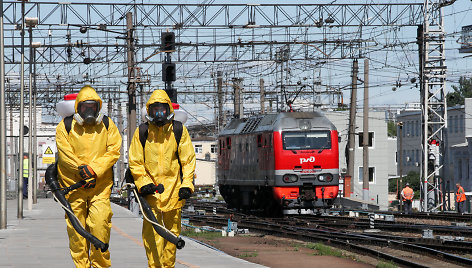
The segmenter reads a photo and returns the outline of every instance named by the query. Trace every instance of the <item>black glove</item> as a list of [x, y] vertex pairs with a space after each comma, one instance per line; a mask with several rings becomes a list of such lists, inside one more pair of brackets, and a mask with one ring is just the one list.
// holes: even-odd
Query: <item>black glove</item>
[[157, 190], [156, 191], [160, 194], [162, 194], [164, 192], [164, 188], [163, 184], [159, 184], [158, 186], [157, 184]]
[[157, 186], [153, 183], [148, 183], [150, 184], [145, 185], [140, 188], [140, 194], [143, 196], [151, 194], [153, 194], [157, 191], [159, 187]]
[[184, 188], [180, 188], [179, 192], [178, 196], [179, 194], [179, 201], [183, 199], [187, 199], [190, 198], [191, 194], [192, 194], [190, 189], [186, 187], [182, 187]]
[[86, 189], [93, 188], [95, 187], [96, 183], [96, 179], [92, 178], [91, 179], [85, 180], [84, 180], [85, 182], [82, 187]]
[[79, 171], [79, 175], [83, 178], [82, 179], [89, 181], [88, 180], [94, 177], [96, 177], [96, 173], [93, 170], [89, 165], [82, 165], [78, 167]]

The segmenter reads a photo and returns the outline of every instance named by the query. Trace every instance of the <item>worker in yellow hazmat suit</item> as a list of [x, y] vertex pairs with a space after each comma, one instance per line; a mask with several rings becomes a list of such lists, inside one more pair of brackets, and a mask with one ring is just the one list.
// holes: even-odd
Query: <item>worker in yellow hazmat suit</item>
[[[160, 224], [164, 226], [173, 233], [178, 236], [181, 230], [181, 209], [194, 190], [193, 179], [196, 162], [194, 149], [187, 129], [183, 125], [179, 144], [177, 144], [174, 128], [178, 122], [173, 122], [174, 111], [170, 100], [166, 92], [162, 90], [155, 90], [146, 104], [148, 124], [147, 137], [143, 146], [138, 127], [133, 136], [129, 151], [129, 161], [130, 169], [135, 181], [136, 186], [152, 208]], [[176, 246], [165, 240], [155, 232], [151, 224], [144, 219], [142, 234], [149, 267], [175, 267], [176, 253]], [[164, 193], [156, 194], [157, 184], [164, 184]]]
[[[70, 203], [74, 213], [86, 230], [103, 242], [109, 243], [112, 213], [109, 199], [113, 182], [113, 174], [112, 167], [119, 157], [122, 139], [116, 126], [111, 119], [100, 113], [102, 101], [94, 89], [90, 86], [85, 86], [80, 90], [75, 103], [75, 112], [73, 116], [64, 118], [58, 125], [56, 129], [56, 140], [59, 158], [57, 166], [58, 170], [58, 178], [63, 187], [68, 187], [82, 180], [86, 183], [80, 188], [70, 192], [67, 198]], [[75, 231], [66, 216], [67, 229], [69, 240], [70, 252], [75, 265], [80, 268], [99, 267], [111, 267], [109, 250], [102, 252], [94, 247]]]

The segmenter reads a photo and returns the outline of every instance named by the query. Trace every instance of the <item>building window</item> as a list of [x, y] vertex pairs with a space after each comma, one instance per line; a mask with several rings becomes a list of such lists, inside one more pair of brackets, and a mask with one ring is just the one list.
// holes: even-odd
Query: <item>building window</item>
[[417, 166], [416, 163], [421, 163], [422, 162], [420, 158], [419, 159], [420, 154], [419, 153], [419, 149], [417, 149], [416, 152], [416, 159], [415, 166]]
[[448, 122], [449, 126], [448, 126], [450, 130], [450, 134], [451, 133], [453, 132], [453, 128], [454, 124], [453, 125], [454, 121], [453, 123], [453, 118], [454, 117], [450, 116], [447, 118], [449, 119]]
[[216, 153], [217, 151], [217, 145], [213, 144], [211, 146], [211, 153]]
[[403, 166], [406, 166], [406, 155], [407, 151], [406, 150], [402, 150], [402, 162]]
[[454, 118], [455, 123], [454, 124], [454, 132], [457, 133], [458, 133], [459, 125], [459, 120], [457, 114]]
[[[367, 133], [369, 134], [368, 136], [369, 140], [368, 143], [368, 147], [373, 147], [374, 141], [374, 133], [372, 132]], [[363, 132], [359, 132], [359, 145], [357, 146], [362, 147], [363, 147]]]
[[[375, 183], [375, 167], [369, 167], [369, 183]], [[359, 174], [358, 179], [359, 177], [359, 183], [362, 183], [363, 181], [363, 167], [359, 167]]]
[[195, 145], [195, 153], [197, 154], [202, 153], [202, 145]]
[[416, 131], [415, 135], [418, 136], [420, 135], [420, 130], [419, 132], [420, 126], [419, 128], [420, 124], [418, 120], [417, 119], [415, 127]]
[[460, 132], [463, 133], [464, 133], [464, 115], [460, 115], [460, 120], [459, 118], [460, 122], [459, 120], [460, 128]]

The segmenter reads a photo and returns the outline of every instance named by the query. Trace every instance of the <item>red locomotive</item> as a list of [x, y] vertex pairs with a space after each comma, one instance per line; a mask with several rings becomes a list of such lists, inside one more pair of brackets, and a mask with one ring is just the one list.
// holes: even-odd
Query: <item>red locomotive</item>
[[294, 213], [304, 213], [331, 207], [338, 193], [339, 185], [339, 164], [338, 133], [334, 125], [320, 112], [283, 112], [275, 114], [266, 114], [243, 119], [233, 119], [219, 135], [218, 139], [219, 151], [217, 173], [219, 190], [229, 207], [244, 209], [262, 209], [270, 213], [282, 211], [287, 214]]

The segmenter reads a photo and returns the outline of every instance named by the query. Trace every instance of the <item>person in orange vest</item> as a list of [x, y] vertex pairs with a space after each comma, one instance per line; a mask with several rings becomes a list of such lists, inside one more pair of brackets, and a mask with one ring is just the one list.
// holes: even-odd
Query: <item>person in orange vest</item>
[[412, 188], [409, 187], [409, 183], [406, 183], [406, 185], [404, 189], [402, 190], [401, 195], [403, 201], [404, 207], [404, 213], [407, 214], [411, 214], [412, 212], [412, 200], [414, 196], [414, 192]]
[[458, 213], [463, 214], [464, 212], [464, 206], [466, 198], [464, 188], [458, 183], [456, 183], [457, 190], [456, 194], [456, 198]]

